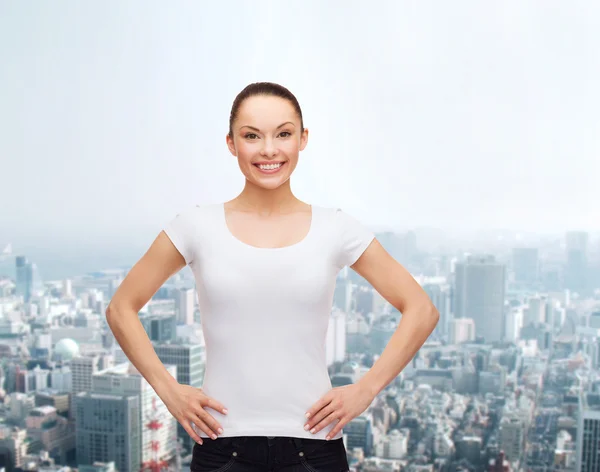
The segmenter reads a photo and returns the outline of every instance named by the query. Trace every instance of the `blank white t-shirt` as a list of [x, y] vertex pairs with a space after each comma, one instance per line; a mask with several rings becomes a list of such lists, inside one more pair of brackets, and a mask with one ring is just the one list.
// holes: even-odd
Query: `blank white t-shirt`
[[[312, 219], [308, 234], [298, 243], [283, 248], [260, 248], [246, 244], [233, 235], [227, 227], [223, 203], [198, 205], [184, 210], [165, 225], [164, 230], [193, 272], [195, 278], [206, 350], [206, 364], [203, 388], [206, 394], [221, 402], [229, 410], [226, 415], [207, 407], [207, 411], [218, 420], [225, 430], [221, 436], [282, 436], [324, 439], [336, 422], [314, 434], [304, 430], [306, 411], [332, 387], [327, 370], [325, 344], [337, 275], [342, 268], [355, 262], [374, 238], [374, 234], [354, 218], [339, 209], [312, 205]], [[196, 429], [201, 437], [207, 437], [206, 432]], [[343, 437], [340, 430], [334, 439]]]

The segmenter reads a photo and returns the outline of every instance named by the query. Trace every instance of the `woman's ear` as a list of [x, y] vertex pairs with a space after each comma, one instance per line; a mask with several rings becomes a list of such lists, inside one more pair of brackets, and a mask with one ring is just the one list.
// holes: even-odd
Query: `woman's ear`
[[233, 139], [228, 133], [226, 136], [226, 143], [230, 152], [233, 156], [237, 156], [237, 152], [235, 148], [235, 144]]
[[308, 142], [308, 138], [309, 132], [308, 128], [304, 128], [304, 129], [301, 135], [301, 141], [299, 149], [301, 152], [305, 148]]

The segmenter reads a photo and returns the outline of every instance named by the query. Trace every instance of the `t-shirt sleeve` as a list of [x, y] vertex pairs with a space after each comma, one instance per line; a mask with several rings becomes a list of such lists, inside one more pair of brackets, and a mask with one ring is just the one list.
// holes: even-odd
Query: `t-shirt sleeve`
[[192, 217], [194, 213], [188, 209], [179, 213], [163, 226], [163, 230], [172, 242], [176, 248], [184, 258], [187, 265], [189, 265], [194, 259], [194, 249], [193, 245], [194, 235], [194, 226]]
[[338, 264], [341, 268], [353, 265], [367, 248], [375, 237], [374, 233], [354, 217], [346, 213], [342, 210], [338, 208], [335, 215], [338, 238]]

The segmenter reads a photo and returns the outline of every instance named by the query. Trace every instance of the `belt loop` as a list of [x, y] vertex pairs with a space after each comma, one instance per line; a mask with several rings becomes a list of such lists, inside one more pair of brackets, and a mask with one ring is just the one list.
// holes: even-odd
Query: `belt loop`
[[295, 437], [293, 439], [294, 443], [298, 450], [302, 450], [302, 443], [301, 438]]

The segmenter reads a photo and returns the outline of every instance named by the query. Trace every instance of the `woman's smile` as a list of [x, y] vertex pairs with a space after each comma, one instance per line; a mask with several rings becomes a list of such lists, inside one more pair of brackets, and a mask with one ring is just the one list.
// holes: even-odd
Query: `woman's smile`
[[274, 174], [278, 172], [284, 167], [287, 162], [288, 161], [282, 161], [284, 162], [265, 164], [259, 163], [255, 163], [253, 164], [259, 171], [260, 172], [264, 174]]

